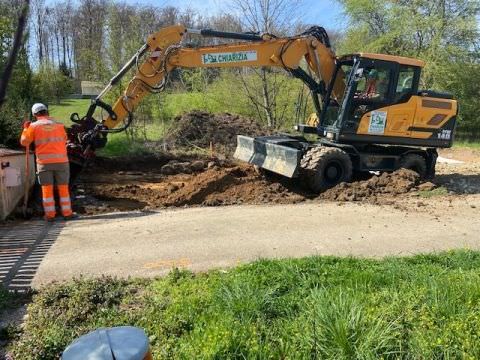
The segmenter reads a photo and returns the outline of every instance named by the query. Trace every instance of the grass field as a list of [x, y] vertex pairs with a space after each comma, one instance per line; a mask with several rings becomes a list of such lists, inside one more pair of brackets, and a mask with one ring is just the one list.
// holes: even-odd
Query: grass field
[[[150, 150], [143, 145], [143, 140], [153, 141], [158, 140], [162, 137], [164, 130], [161, 124], [150, 124], [146, 126], [145, 137], [142, 137], [142, 141], [133, 141], [123, 133], [109, 135], [109, 140], [106, 147], [98, 151], [97, 154], [103, 156], [137, 155], [142, 153], [146, 153]], [[89, 99], [64, 99], [59, 105], [52, 104], [50, 107], [50, 115], [57, 120], [62, 122], [67, 126], [71, 126], [70, 115], [73, 113], [78, 113], [81, 117], [85, 115], [91, 102]]]
[[11, 348], [21, 359], [53, 359], [76, 337], [99, 327], [121, 325], [134, 325], [144, 328], [149, 336], [155, 359], [476, 359], [480, 358], [480, 253], [464, 251], [414, 257], [379, 260], [344, 259], [329, 257], [315, 257], [295, 260], [261, 261], [226, 271], [213, 271], [198, 275], [174, 269], [166, 278], [151, 280], [115, 280], [107, 278], [92, 280], [82, 279], [45, 288], [34, 297], [23, 333]]
[[60, 104], [51, 104], [49, 107], [49, 112], [52, 117], [68, 126], [71, 125], [70, 116], [73, 113], [78, 113], [81, 117], [85, 115], [92, 100], [86, 99], [63, 99]]

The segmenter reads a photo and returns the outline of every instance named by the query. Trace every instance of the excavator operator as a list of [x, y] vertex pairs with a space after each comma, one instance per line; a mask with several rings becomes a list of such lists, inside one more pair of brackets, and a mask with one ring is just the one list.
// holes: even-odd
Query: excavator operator
[[365, 91], [362, 97], [368, 99], [380, 101], [384, 100], [386, 95], [388, 91], [388, 77], [387, 73], [383, 71], [378, 71], [377, 69], [373, 69], [369, 71], [367, 77]]

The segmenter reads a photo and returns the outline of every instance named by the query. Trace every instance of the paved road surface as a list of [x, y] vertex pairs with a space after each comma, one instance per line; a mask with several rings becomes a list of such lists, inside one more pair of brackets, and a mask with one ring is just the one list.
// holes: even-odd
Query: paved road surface
[[56, 224], [58, 236], [41, 263], [33, 281], [34, 286], [81, 275], [156, 276], [165, 274], [174, 266], [183, 267], [196, 271], [220, 267], [226, 267], [262, 258], [301, 257], [311, 255], [329, 255], [378, 257], [393, 255], [407, 255], [458, 248], [480, 249], [480, 209], [461, 202], [454, 208], [445, 210], [441, 214], [413, 211], [409, 212], [397, 210], [390, 206], [384, 207], [369, 205], [322, 203], [313, 203], [298, 205], [264, 206], [246, 206], [168, 210], [147, 214], [113, 214], [71, 222], [59, 231]]

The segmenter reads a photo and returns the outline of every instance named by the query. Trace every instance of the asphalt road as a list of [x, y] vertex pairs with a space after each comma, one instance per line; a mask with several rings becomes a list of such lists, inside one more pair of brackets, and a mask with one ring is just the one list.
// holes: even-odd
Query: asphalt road
[[33, 280], [34, 287], [56, 280], [64, 280], [81, 275], [91, 276], [110, 275], [122, 277], [155, 276], [164, 275], [174, 267], [186, 268], [196, 271], [227, 267], [262, 258], [300, 257], [314, 255], [329, 255], [375, 257], [406, 255], [460, 248], [480, 249], [480, 206], [471, 205], [472, 198], [479, 205], [479, 197], [475, 196], [467, 201], [460, 199], [454, 207], [443, 204], [438, 212], [434, 208], [430, 212], [398, 210], [390, 206], [325, 203], [313, 203], [297, 205], [263, 206], [245, 206], [167, 210], [147, 214], [137, 213], [112, 214], [89, 218], [68, 223], [60, 229], [55, 224], [58, 235], [42, 260]]

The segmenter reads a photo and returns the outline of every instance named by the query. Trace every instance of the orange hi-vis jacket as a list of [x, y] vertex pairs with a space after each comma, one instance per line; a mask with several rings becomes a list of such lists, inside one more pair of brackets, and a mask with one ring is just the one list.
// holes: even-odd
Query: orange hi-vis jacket
[[38, 164], [67, 163], [68, 159], [66, 145], [67, 137], [65, 129], [63, 125], [58, 123], [47, 117], [41, 117], [35, 122], [31, 124], [28, 128], [23, 130], [20, 141], [23, 146], [28, 146], [33, 142], [35, 145], [35, 153]]

